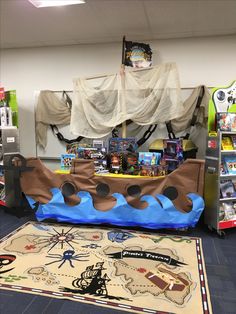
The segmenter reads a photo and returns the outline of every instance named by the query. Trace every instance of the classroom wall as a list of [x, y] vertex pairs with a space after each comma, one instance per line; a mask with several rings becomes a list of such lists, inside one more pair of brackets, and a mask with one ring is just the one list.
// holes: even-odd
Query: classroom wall
[[[21, 153], [26, 157], [35, 156], [36, 152], [35, 137], [34, 109], [35, 103], [35, 91], [47, 89], [52, 90], [70, 90], [73, 88], [72, 79], [76, 77], [82, 77], [91, 76], [104, 73], [113, 73], [119, 70], [121, 59], [121, 43], [111, 43], [109, 44], [85, 45], [79, 45], [56, 47], [28, 48], [12, 49], [4, 49], [0, 51], [0, 83], [7, 90], [16, 89], [19, 108], [19, 118], [20, 140]], [[236, 75], [235, 71], [236, 67], [236, 35], [232, 36], [226, 36], [199, 38], [177, 39], [162, 40], [150, 42], [153, 52], [153, 61], [154, 65], [166, 62], [176, 62], [179, 70], [180, 80], [182, 88], [194, 87], [200, 84], [204, 84], [208, 86], [215, 86], [228, 85], [232, 80], [236, 79]], [[58, 145], [57, 138], [49, 145]], [[204, 135], [201, 139], [203, 146], [205, 142]]]

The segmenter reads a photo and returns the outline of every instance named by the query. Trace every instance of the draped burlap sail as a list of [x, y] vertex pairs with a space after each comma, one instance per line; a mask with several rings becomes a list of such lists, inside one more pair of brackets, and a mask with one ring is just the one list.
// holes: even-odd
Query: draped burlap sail
[[[49, 124], [62, 125], [66, 125], [70, 124], [71, 133], [88, 138], [100, 138], [110, 134], [113, 128], [127, 120], [131, 120], [140, 126], [156, 124], [162, 124], [171, 120], [174, 132], [181, 132], [185, 130], [190, 126], [192, 117], [196, 107], [197, 100], [201, 90], [200, 86], [195, 88], [190, 96], [183, 102], [181, 98], [180, 86], [177, 67], [174, 63], [169, 63], [150, 68], [139, 70], [127, 70], [124, 74], [120, 73], [104, 76], [102, 78], [74, 79], [74, 92], [73, 103], [71, 113], [64, 99], [60, 99], [51, 91], [41, 91], [39, 97], [36, 112], [36, 134], [38, 144], [45, 148], [47, 141], [47, 128]], [[208, 114], [208, 105], [210, 94], [206, 86], [204, 88], [204, 95], [200, 104], [196, 123], [201, 126], [205, 126]]]
[[40, 92], [36, 109], [36, 113], [35, 117], [36, 121], [36, 134], [37, 144], [44, 148], [47, 146], [47, 129], [50, 124], [63, 125], [68, 125], [70, 122], [70, 114], [71, 116], [70, 110], [66, 102], [63, 98], [61, 99], [58, 98], [53, 91], [45, 90]]
[[108, 76], [102, 79], [74, 79], [74, 102], [72, 108], [70, 129], [73, 134], [91, 138], [96, 137], [102, 137], [108, 135], [114, 127], [129, 119], [140, 125], [148, 125], [165, 122], [180, 117], [184, 111], [180, 93], [180, 86], [177, 68], [174, 63], [168, 63], [143, 70], [133, 71], [126, 71], [124, 75], [119, 73]]

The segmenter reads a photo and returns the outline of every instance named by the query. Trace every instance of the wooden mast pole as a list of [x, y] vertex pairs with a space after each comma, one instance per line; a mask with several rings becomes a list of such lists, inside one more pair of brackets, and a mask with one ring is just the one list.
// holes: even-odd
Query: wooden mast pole
[[[125, 36], [123, 36], [122, 54], [122, 62], [120, 71], [121, 79], [122, 89], [124, 93], [125, 87]], [[122, 138], [126, 138], [127, 136], [127, 125], [125, 120], [122, 124]]]

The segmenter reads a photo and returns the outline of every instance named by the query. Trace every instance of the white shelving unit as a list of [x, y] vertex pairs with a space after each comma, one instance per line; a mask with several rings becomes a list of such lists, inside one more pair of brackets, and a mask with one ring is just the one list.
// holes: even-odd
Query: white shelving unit
[[208, 225], [209, 229], [215, 229], [220, 236], [224, 235], [224, 229], [236, 227], [236, 219], [232, 220], [226, 220], [220, 221], [220, 207], [223, 202], [236, 202], [236, 197], [232, 197], [222, 198], [220, 190], [220, 183], [224, 180], [231, 180], [236, 181], [236, 174], [221, 174], [221, 164], [223, 161], [224, 156], [234, 155], [236, 154], [236, 150], [222, 150], [222, 137], [236, 135], [236, 132], [224, 132], [218, 131], [218, 134], [208, 136], [207, 141], [206, 157], [205, 178], [204, 196], [205, 200], [205, 207], [204, 222]]

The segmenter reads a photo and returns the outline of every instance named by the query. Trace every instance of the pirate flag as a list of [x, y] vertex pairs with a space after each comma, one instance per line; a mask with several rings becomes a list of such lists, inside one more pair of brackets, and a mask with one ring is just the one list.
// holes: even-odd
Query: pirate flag
[[124, 65], [138, 68], [144, 68], [148, 67], [152, 65], [152, 51], [149, 45], [147, 44], [129, 41], [123, 40], [123, 54], [124, 52], [123, 59], [123, 63]]

